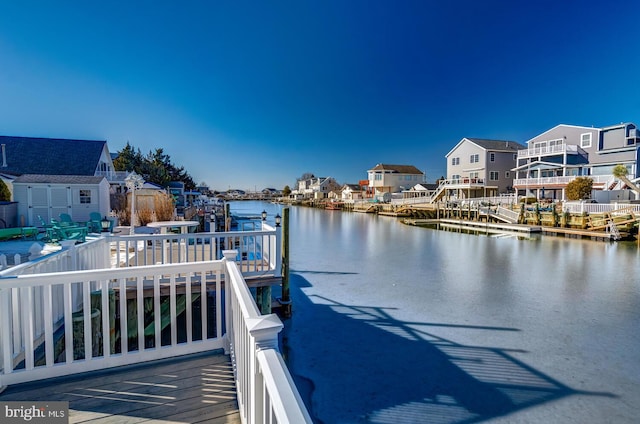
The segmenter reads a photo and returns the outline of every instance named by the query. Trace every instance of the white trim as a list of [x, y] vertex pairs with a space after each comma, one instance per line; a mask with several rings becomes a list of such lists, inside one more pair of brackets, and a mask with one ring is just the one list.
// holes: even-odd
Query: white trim
[[[580, 144], [579, 144], [581, 148], [588, 148], [592, 147], [593, 141], [593, 133], [591, 132], [586, 132], [588, 133], [584, 133], [580, 134]], [[583, 138], [583, 137], [587, 135], [589, 136], [588, 143], [589, 144], [585, 144]]]

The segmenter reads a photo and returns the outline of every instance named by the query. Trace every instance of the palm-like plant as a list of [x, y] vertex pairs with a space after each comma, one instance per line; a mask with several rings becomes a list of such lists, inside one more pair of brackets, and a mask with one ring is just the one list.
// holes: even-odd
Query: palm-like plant
[[614, 177], [619, 179], [625, 183], [629, 187], [633, 190], [640, 196], [640, 188], [634, 183], [629, 180], [627, 176], [627, 168], [623, 165], [619, 164], [614, 167], [612, 173]]

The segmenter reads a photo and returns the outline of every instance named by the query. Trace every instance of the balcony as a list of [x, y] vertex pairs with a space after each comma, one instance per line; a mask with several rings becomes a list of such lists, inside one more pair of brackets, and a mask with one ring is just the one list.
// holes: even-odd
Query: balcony
[[562, 188], [577, 177], [586, 177], [593, 180], [593, 189], [602, 189], [612, 180], [613, 176], [601, 175], [595, 176], [566, 176], [546, 177], [530, 178], [514, 179], [514, 188], [542, 188], [544, 187], [549, 188]]
[[520, 150], [518, 152], [518, 159], [523, 159], [535, 157], [556, 155], [565, 154], [569, 154], [573, 155], [578, 154], [580, 148], [576, 145], [568, 145], [563, 143], [563, 144], [551, 146], [545, 146], [539, 147]]
[[125, 178], [131, 173], [126, 171], [97, 171], [95, 176], [104, 176], [111, 183], [120, 183], [124, 184]]

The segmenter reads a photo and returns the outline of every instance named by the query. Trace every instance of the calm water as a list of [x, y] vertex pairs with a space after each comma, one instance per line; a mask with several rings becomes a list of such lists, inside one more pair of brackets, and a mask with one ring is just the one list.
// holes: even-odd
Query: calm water
[[[319, 423], [401, 423], [524, 422], [637, 423], [640, 409], [640, 251], [635, 244], [597, 242], [547, 237], [530, 240], [464, 234], [406, 226], [393, 218], [292, 207], [291, 212], [291, 269], [293, 317], [287, 324], [286, 352], [294, 375]], [[266, 210], [273, 216], [282, 209], [275, 204], [237, 203], [231, 209]]]

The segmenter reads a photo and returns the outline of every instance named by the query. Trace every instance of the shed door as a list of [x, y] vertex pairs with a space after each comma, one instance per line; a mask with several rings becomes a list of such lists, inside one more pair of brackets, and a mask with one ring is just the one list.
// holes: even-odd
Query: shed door
[[57, 187], [29, 186], [28, 191], [29, 219], [32, 224], [41, 225], [38, 215], [48, 224], [52, 218], [58, 220], [60, 213], [70, 213], [71, 209], [71, 192], [70, 187]]
[[72, 205], [70, 195], [71, 197], [71, 192], [70, 187], [54, 187], [50, 189], [50, 202], [52, 218], [59, 220], [59, 215], [62, 213], [67, 213], [71, 215], [71, 211]]
[[48, 224], [50, 221], [51, 217], [48, 199], [48, 187], [28, 187], [28, 198], [29, 222], [33, 224], [40, 225], [40, 221], [37, 216], [40, 216]]

